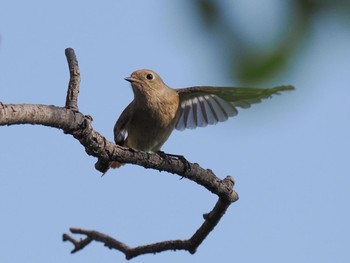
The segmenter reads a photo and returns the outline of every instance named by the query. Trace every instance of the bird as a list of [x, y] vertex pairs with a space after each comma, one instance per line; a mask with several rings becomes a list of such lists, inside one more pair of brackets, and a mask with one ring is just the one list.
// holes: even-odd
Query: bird
[[[141, 69], [133, 72], [130, 76], [124, 79], [130, 83], [134, 94], [134, 98], [130, 104], [125, 108], [116, 122], [114, 128], [114, 139], [116, 144], [125, 147], [148, 152], [158, 152], [174, 130], [193, 129], [197, 127], [203, 127], [225, 121], [229, 118], [238, 115], [238, 108], [249, 108], [252, 104], [261, 102], [262, 99], [268, 98], [283, 91], [289, 91], [294, 89], [292, 85], [287, 85], [264, 89], [258, 88], [232, 87], [200, 86], [196, 86], [184, 88], [174, 89], [165, 84], [161, 77], [154, 71], [147, 69]], [[117, 168], [124, 164], [120, 162], [112, 161], [106, 171], [110, 168]]]

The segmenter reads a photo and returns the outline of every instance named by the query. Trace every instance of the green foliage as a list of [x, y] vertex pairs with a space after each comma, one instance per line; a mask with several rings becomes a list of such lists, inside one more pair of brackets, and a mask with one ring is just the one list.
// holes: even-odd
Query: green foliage
[[[225, 53], [223, 57], [228, 58], [229, 61], [222, 61], [222, 68], [231, 76], [242, 83], [255, 84], [270, 80], [285, 72], [292, 58], [312, 33], [313, 27], [321, 15], [336, 14], [336, 16], [349, 18], [350, 8], [350, 1], [346, 0], [294, 0], [284, 1], [284, 4], [288, 6], [287, 13], [287, 18], [282, 21], [284, 29], [281, 36], [269, 46], [263, 47], [257, 43], [253, 43], [240, 33], [240, 28], [234, 23], [235, 17], [227, 17], [226, 1], [204, 0], [197, 0], [191, 3], [195, 14], [192, 19], [198, 19], [203, 26], [203, 29], [209, 32], [216, 40], [215, 49]], [[343, 19], [339, 19], [339, 22], [350, 22], [350, 20]]]

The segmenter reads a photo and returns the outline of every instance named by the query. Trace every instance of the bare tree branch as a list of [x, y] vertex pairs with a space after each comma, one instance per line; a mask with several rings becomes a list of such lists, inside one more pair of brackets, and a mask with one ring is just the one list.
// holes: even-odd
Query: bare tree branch
[[[193, 254], [195, 253], [197, 248], [214, 228], [224, 214], [227, 209], [232, 202], [231, 200], [225, 200], [219, 199], [211, 212], [202, 216], [205, 220], [198, 230], [187, 240], [174, 240], [159, 242], [151, 244], [139, 246], [131, 248], [125, 244], [102, 233], [96, 231], [77, 228], [70, 228], [71, 233], [76, 234], [81, 234], [86, 236], [86, 238], [77, 241], [67, 234], [63, 234], [63, 240], [73, 242], [74, 248], [70, 253], [74, 253], [82, 249], [86, 246], [93, 240], [104, 243], [104, 245], [111, 249], [115, 249], [124, 253], [127, 259], [131, 259], [142, 254], [157, 253], [169, 250], [186, 250]], [[229, 187], [233, 187], [233, 181], [231, 177], [224, 178], [224, 182]], [[234, 198], [238, 198], [237, 194]], [[236, 199], [232, 201], [238, 200]]]
[[77, 103], [79, 90], [80, 80], [80, 72], [77, 59], [74, 50], [71, 48], [67, 48], [65, 51], [66, 56], [68, 64], [70, 75], [70, 79], [68, 87], [67, 95], [66, 100], [66, 108], [71, 109], [75, 111], [78, 111], [78, 107]]
[[234, 182], [232, 177], [228, 176], [222, 180], [215, 175], [211, 170], [202, 168], [197, 164], [188, 162], [184, 157], [176, 157], [162, 153], [149, 153], [122, 147], [109, 141], [104, 137], [92, 128], [92, 118], [79, 112], [77, 104], [79, 90], [80, 74], [77, 60], [73, 49], [66, 49], [66, 54], [69, 67], [70, 76], [65, 107], [34, 104], [6, 104], [0, 103], [0, 126], [9, 125], [28, 124], [42, 125], [61, 129], [75, 138], [84, 146], [86, 153], [99, 159], [99, 163], [95, 168], [100, 171], [103, 171], [110, 161], [115, 161], [134, 164], [179, 175], [195, 182], [220, 197], [211, 212], [204, 215], [204, 222], [192, 236], [186, 240], [174, 240], [166, 241], [130, 248], [125, 244], [105, 234], [93, 230], [89, 230], [78, 228], [70, 228], [71, 234], [81, 234], [87, 237], [77, 240], [67, 234], [63, 234], [63, 240], [71, 242], [74, 246], [72, 253], [76, 252], [84, 248], [93, 241], [101, 242], [109, 248], [118, 250], [124, 253], [127, 259], [130, 259], [143, 254], [152, 253], [157, 253], [168, 250], [186, 250], [193, 254], [198, 247], [218, 223], [230, 205], [238, 199], [237, 193], [233, 190]]

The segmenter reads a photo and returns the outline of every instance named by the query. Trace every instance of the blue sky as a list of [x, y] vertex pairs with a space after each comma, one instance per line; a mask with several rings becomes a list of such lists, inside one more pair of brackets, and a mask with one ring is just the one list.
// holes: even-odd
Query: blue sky
[[[199, 248], [195, 256], [183, 251], [137, 257], [133, 262], [212, 262], [219, 259], [223, 262], [349, 262], [350, 222], [349, 203], [350, 171], [349, 167], [350, 141], [349, 137], [350, 91], [350, 32], [347, 24], [339, 22], [338, 17], [321, 14], [308, 38], [290, 62], [287, 72], [267, 85], [293, 84], [298, 90], [268, 100], [247, 110], [241, 110], [238, 116], [225, 123], [210, 127], [182, 132], [175, 131], [162, 149], [167, 152], [182, 154], [189, 160], [211, 169], [221, 178], [231, 174], [235, 179], [240, 200], [232, 205], [220, 223]], [[217, 64], [217, 56], [211, 47], [214, 43], [188, 15], [193, 15], [183, 1], [91, 1], [60, 1], [52, 2], [35, 0], [31, 1], [8, 1], [0, 4], [0, 101], [4, 103], [39, 103], [63, 106], [69, 75], [63, 49], [73, 47], [78, 57], [82, 78], [78, 107], [83, 113], [93, 116], [95, 129], [111, 140], [114, 122], [133, 96], [129, 84], [122, 79], [138, 68], [150, 68], [159, 73], [167, 84], [173, 87], [182, 87], [202, 84], [223, 86], [238, 85], [227, 77]], [[164, 240], [190, 237], [202, 221], [202, 214], [208, 212], [216, 201], [216, 197], [188, 180], [181, 180], [176, 176], [129, 165], [115, 171], [110, 171], [103, 179], [94, 168], [95, 159], [86, 155], [81, 145], [71, 137], [56, 129], [30, 125], [22, 126], [0, 127], [1, 152], [0, 157], [0, 232], [0, 262], [122, 262], [125, 256], [117, 251], [111, 251], [96, 243], [74, 255], [70, 254], [71, 244], [61, 242], [61, 235], [73, 226], [93, 229], [107, 233], [131, 246]], [[254, 42], [270, 35], [275, 38], [276, 23], [285, 7], [283, 3], [273, 0], [266, 2], [253, 1], [251, 6], [242, 1], [237, 1], [236, 10], [245, 32]]]

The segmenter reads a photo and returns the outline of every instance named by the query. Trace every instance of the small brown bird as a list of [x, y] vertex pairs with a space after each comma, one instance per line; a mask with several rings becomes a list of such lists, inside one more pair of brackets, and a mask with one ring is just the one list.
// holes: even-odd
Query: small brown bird
[[[124, 110], [114, 126], [114, 139], [116, 144], [126, 147], [130, 147], [139, 150], [151, 152], [155, 152], [159, 151], [174, 129], [181, 130], [188, 128], [193, 129], [197, 127], [204, 127], [210, 124], [214, 124], [225, 121], [230, 117], [237, 115], [238, 111], [235, 107], [248, 108], [254, 103], [259, 103], [261, 99], [268, 98], [273, 94], [277, 94], [281, 91], [294, 90], [293, 86], [280, 86], [268, 89], [228, 87], [197, 86], [193, 87], [178, 89], [171, 88], [165, 84], [158, 74], [150, 70], [143, 69], [133, 72], [130, 77], [124, 79], [130, 82], [134, 93], [134, 99]], [[109, 167], [114, 168], [120, 167], [122, 163], [116, 162], [112, 162]]]

